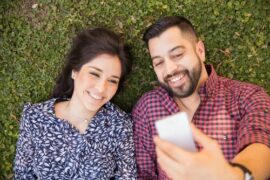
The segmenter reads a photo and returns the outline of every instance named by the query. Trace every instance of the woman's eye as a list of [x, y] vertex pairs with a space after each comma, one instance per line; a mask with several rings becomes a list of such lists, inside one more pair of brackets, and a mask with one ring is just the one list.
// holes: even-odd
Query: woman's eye
[[100, 77], [99, 76], [97, 73], [91, 72], [89, 74], [96, 77]]
[[114, 84], [118, 84], [118, 81], [116, 80], [109, 80], [109, 82]]

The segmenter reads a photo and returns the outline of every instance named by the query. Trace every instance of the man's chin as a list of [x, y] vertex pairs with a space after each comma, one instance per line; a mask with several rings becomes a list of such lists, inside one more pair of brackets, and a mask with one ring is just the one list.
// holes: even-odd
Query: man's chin
[[194, 92], [194, 88], [190, 87], [186, 89], [184, 89], [184, 87], [175, 88], [167, 87], [166, 89], [170, 95], [172, 97], [181, 98], [185, 98], [190, 96]]
[[190, 96], [190, 94], [188, 93], [178, 93], [174, 92], [173, 95], [173, 97], [180, 98], [185, 98]]
[[166, 84], [162, 83], [159, 84], [168, 92], [168, 93], [170, 97], [183, 98], [185, 98], [191, 95], [193, 93], [189, 91], [184, 91], [180, 89], [183, 89], [183, 87], [173, 88]]

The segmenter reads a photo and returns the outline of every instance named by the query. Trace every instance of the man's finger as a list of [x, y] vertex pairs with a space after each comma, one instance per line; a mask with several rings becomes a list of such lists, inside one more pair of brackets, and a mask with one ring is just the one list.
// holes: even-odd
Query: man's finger
[[157, 160], [162, 169], [165, 171], [168, 176], [172, 177], [176, 177], [181, 175], [181, 172], [183, 172], [183, 168], [184, 168], [182, 164], [176, 161], [170, 157], [160, 149], [157, 146], [156, 150], [157, 156]]
[[210, 149], [208, 150], [215, 148], [217, 144], [213, 141], [215, 140], [213, 140], [206, 135], [200, 130], [197, 128], [192, 124], [191, 123], [191, 127], [193, 134], [194, 140], [199, 143], [199, 144], [203, 146], [204, 149]]
[[186, 151], [179, 147], [167, 141], [161, 139], [157, 136], [154, 137], [154, 142], [159, 149], [169, 157], [179, 162], [186, 161], [188, 160], [191, 155], [191, 152]]

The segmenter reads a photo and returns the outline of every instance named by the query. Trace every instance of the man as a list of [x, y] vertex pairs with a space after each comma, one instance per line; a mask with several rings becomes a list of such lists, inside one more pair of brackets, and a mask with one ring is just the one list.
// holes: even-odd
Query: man
[[[133, 109], [132, 114], [134, 125], [134, 134], [138, 172], [138, 179], [165, 179], [169, 178], [176, 179], [252, 179], [252, 175], [256, 179], [265, 179], [270, 176], [270, 98], [262, 88], [250, 84], [232, 80], [218, 76], [212, 66], [204, 64], [205, 58], [205, 48], [203, 42], [199, 40], [191, 23], [183, 17], [175, 16], [169, 16], [161, 19], [148, 28], [143, 38], [147, 45], [152, 61], [153, 68], [161, 86], [142, 96]], [[155, 121], [181, 111], [186, 112], [192, 124], [193, 136], [197, 144], [198, 152], [189, 152], [161, 139], [156, 136]]]

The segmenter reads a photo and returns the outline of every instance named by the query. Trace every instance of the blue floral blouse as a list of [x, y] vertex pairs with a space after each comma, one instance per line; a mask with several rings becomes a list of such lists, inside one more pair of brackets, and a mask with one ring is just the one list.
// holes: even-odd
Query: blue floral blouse
[[123, 179], [127, 180], [132, 179], [136, 179], [136, 168], [134, 154], [134, 148], [132, 127], [132, 123], [128, 115], [113, 104], [109, 102], [104, 105], [90, 122], [87, 129], [84, 134], [80, 134], [79, 131], [66, 121], [56, 118], [54, 110], [56, 99], [52, 99], [45, 102], [33, 105], [27, 104], [25, 105], [21, 119], [19, 140], [18, 138], [14, 167], [15, 179], [69, 179], [83, 180], [84, 179]]

